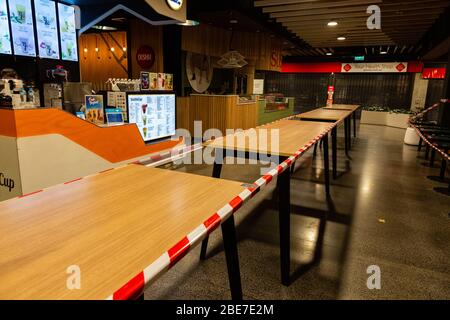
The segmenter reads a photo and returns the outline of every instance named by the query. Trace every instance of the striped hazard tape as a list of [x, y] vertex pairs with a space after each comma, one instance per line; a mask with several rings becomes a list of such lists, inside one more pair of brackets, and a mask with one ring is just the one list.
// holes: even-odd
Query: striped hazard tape
[[271, 182], [278, 176], [288, 169], [305, 153], [340, 123], [338, 122], [332, 125], [324, 132], [315, 138], [275, 168], [259, 179], [219, 210], [188, 235], [168, 250], [158, 259], [134, 277], [127, 283], [107, 298], [107, 300], [123, 300], [136, 299], [142, 295], [145, 289], [171, 268], [187, 254], [190, 250], [196, 246], [225, 221], [241, 208], [245, 203], [251, 199], [261, 190]]
[[[435, 104], [414, 117], [410, 119], [409, 124], [412, 128], [414, 128], [417, 133], [422, 140], [441, 155], [442, 157], [448, 161], [450, 160], [450, 156], [443, 150], [438, 148], [438, 146], [433, 143], [427, 138], [425, 137], [421, 131], [414, 123], [415, 120], [422, 117], [427, 113], [439, 107], [441, 105], [439, 104]], [[444, 99], [440, 101], [444, 103], [448, 101]]]

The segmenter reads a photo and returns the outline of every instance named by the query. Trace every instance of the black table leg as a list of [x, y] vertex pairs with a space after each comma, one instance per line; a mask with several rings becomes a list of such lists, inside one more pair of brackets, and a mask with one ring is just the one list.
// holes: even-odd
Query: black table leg
[[337, 180], [337, 129], [338, 128], [334, 127], [331, 132], [332, 140], [332, 157], [333, 175], [333, 179]]
[[441, 167], [440, 172], [440, 178], [443, 180], [445, 180], [445, 176], [447, 165], [447, 161], [444, 159], [442, 159]]
[[431, 151], [430, 162], [430, 167], [434, 167], [434, 164], [436, 155], [436, 151], [433, 147]]
[[290, 197], [290, 170], [285, 170], [278, 178], [277, 183], [278, 187], [279, 201], [279, 216], [280, 238], [280, 255], [281, 277], [281, 281], [284, 286], [289, 286], [290, 282], [290, 204], [291, 206]]
[[349, 117], [347, 117], [348, 127], [348, 140], [349, 150], [353, 149], [352, 148], [352, 141], [351, 124], [351, 118]]
[[349, 149], [348, 138], [348, 122], [346, 118], [344, 121], [344, 132], [345, 138], [344, 136], [345, 144], [345, 153], [348, 157], [349, 153]]
[[421, 152], [423, 139], [421, 138], [419, 139], [418, 152]]
[[234, 217], [233, 215], [222, 224], [222, 233], [227, 265], [231, 295], [233, 301], [239, 301], [243, 299], [241, 281], [237, 243], [236, 233], [235, 226]]
[[425, 159], [427, 160], [429, 159], [430, 147], [427, 143], [426, 148], [425, 155]]
[[328, 197], [330, 194], [330, 181], [329, 162], [329, 140], [328, 135], [329, 134], [325, 135], [323, 139], [324, 155], [324, 161], [325, 179], [326, 193]]
[[354, 138], [357, 138], [357, 120], [356, 111], [354, 111], [353, 114], [353, 122], [354, 134]]
[[[224, 151], [216, 150], [216, 157], [213, 168], [213, 175], [211, 175], [215, 178], [219, 178], [221, 177], [222, 165], [223, 167], [224, 154], [223, 156]], [[208, 243], [209, 239], [209, 234], [202, 242], [200, 256], [200, 260], [206, 260], [206, 256]]]

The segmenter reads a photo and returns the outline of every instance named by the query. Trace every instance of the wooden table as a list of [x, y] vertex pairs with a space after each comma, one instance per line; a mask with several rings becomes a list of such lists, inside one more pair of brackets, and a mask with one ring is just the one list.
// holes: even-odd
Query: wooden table
[[[339, 109], [324, 108], [320, 108], [315, 110], [298, 115], [297, 118], [305, 121], [309, 121], [338, 122], [344, 122], [345, 142], [345, 152], [348, 157], [351, 146], [350, 135], [351, 137], [351, 129], [350, 118], [355, 112], [351, 110]], [[333, 178], [337, 180], [337, 127], [334, 127], [331, 133], [332, 139], [332, 150]]]
[[350, 110], [352, 111], [353, 125], [354, 132], [353, 135], [355, 139], [357, 136], [357, 118], [356, 111], [362, 106], [358, 105], [350, 105], [340, 104], [336, 104], [331, 107], [326, 107], [323, 109], [342, 110]]
[[[294, 120], [281, 120], [276, 122], [217, 139], [204, 144], [205, 147], [215, 149], [216, 155], [213, 172], [213, 177], [220, 178], [224, 158], [231, 156], [257, 160], [267, 155], [279, 157], [278, 162], [282, 162], [310, 143], [319, 136], [326, 133], [323, 138], [324, 146], [324, 159], [326, 194], [330, 194], [329, 162], [328, 145], [328, 132], [330, 127], [330, 123]], [[281, 281], [283, 285], [289, 286], [290, 282], [290, 181], [291, 170], [286, 170], [277, 178], [277, 184], [279, 199], [280, 244]], [[264, 139], [260, 139], [260, 133], [267, 129], [267, 136], [270, 137], [273, 130], [278, 133], [279, 139], [279, 145], [275, 147], [275, 144], [269, 139], [267, 145], [262, 143]], [[202, 242], [201, 259], [205, 259], [207, 247], [208, 237]]]
[[[0, 299], [105, 299], [154, 262], [198, 227], [237, 195], [245, 189], [240, 183], [135, 165], [131, 165], [70, 183], [54, 187], [21, 199], [13, 199], [0, 203]], [[233, 214], [222, 225], [233, 299], [242, 299]], [[81, 273], [81, 290], [68, 290], [66, 284], [69, 275], [65, 271], [72, 265], [79, 266]]]

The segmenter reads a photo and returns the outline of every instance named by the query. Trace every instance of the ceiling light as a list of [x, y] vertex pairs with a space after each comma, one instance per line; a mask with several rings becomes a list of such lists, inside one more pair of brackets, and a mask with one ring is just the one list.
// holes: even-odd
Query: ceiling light
[[248, 63], [245, 59], [239, 52], [235, 51], [230, 51], [222, 55], [220, 60], [218, 61], [218, 65], [222, 68], [230, 69], [241, 68], [247, 65]]
[[127, 49], [128, 48], [124, 47], [122, 48], [125, 53], [127, 50]]
[[333, 54], [331, 52], [327, 52], [326, 54], [327, 56], [331, 56]]
[[184, 22], [177, 23], [178, 25], [185, 26], [197, 26], [201, 23], [195, 20], [187, 20]]
[[237, 24], [238, 22], [238, 20], [234, 19], [233, 19], [229, 21], [231, 24]]
[[95, 49], [96, 52], [99, 52], [99, 48], [97, 46]]
[[112, 47], [110, 48], [111, 52], [114, 52], [116, 50], [114, 49], [116, 48]]
[[387, 54], [387, 51], [382, 51], [379, 53], [383, 55]]
[[334, 21], [329, 21], [327, 25], [330, 27], [334, 27], [338, 25], [338, 22]]
[[342, 41], [346, 40], [346, 37], [342, 36], [341, 36], [337, 38], [337, 40]]
[[84, 48], [84, 52], [87, 53], [88, 51], [88, 49], [86, 48]]

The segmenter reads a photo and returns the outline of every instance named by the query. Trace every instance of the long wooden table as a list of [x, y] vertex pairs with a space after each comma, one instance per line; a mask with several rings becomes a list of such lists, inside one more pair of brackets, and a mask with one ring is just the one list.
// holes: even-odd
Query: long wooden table
[[356, 111], [362, 106], [358, 105], [350, 105], [340, 104], [336, 104], [331, 107], [326, 107], [323, 109], [342, 110], [348, 110], [352, 111], [353, 125], [353, 135], [355, 139], [357, 136], [357, 116]]
[[[300, 150], [308, 145], [314, 144], [318, 142], [318, 137], [323, 135], [324, 149], [324, 160], [326, 193], [328, 197], [330, 193], [329, 160], [328, 147], [328, 133], [331, 125], [329, 123], [293, 120], [287, 120], [285, 119], [269, 124], [210, 141], [204, 144], [205, 147], [215, 149], [216, 155], [213, 172], [213, 177], [220, 178], [224, 158], [231, 156], [257, 160], [267, 155], [274, 156], [278, 156], [279, 164]], [[280, 244], [280, 252], [281, 280], [282, 284], [288, 286], [290, 283], [290, 208], [291, 204], [290, 197], [290, 180], [291, 170], [285, 170], [277, 179], [279, 202]], [[272, 131], [276, 132], [280, 141], [271, 141], [269, 138], [267, 145], [265, 139], [261, 138], [260, 133], [265, 133], [270, 138]], [[205, 259], [208, 241], [208, 237], [202, 242], [201, 259]]]
[[[241, 183], [135, 165], [125, 167], [82, 179], [66, 185], [60, 185], [20, 199], [13, 199], [0, 203], [0, 299], [106, 299], [125, 284], [136, 285], [131, 279], [160, 258], [171, 248], [194, 231], [231, 200], [245, 189]], [[227, 263], [233, 299], [241, 299], [242, 295], [233, 215], [222, 224]], [[70, 275], [66, 272], [70, 266], [79, 266], [81, 278], [81, 289], [69, 290], [66, 284]]]
[[[345, 152], [348, 157], [351, 146], [351, 128], [350, 117], [355, 114], [357, 108], [342, 109], [328, 108], [321, 108], [312, 111], [301, 114], [295, 117], [301, 120], [318, 122], [318, 121], [335, 123], [336, 122], [344, 122], [345, 140]], [[337, 180], [337, 126], [333, 128], [331, 133], [332, 139], [332, 150], [333, 178]], [[355, 127], [355, 134], [356, 132], [356, 125]]]

